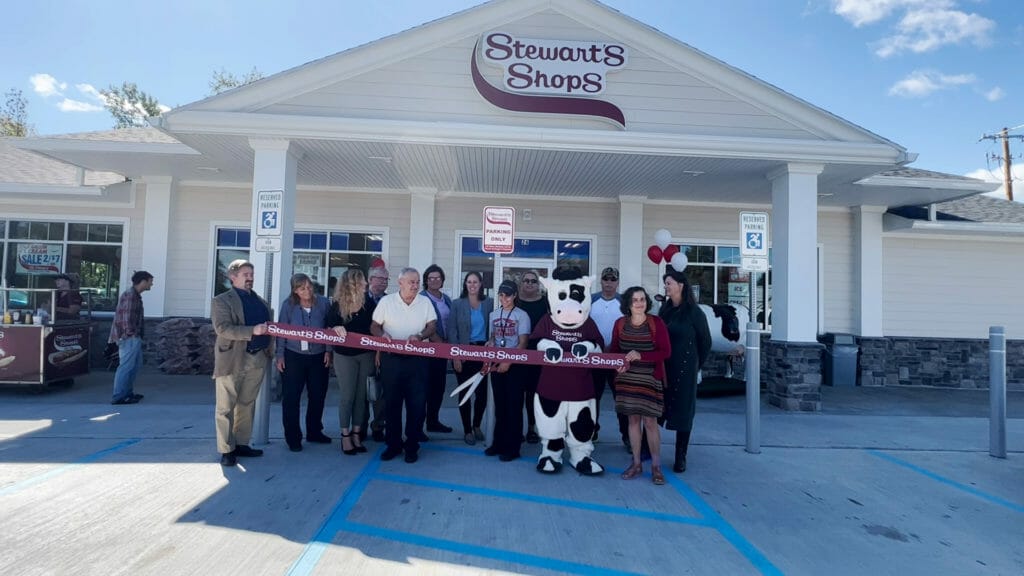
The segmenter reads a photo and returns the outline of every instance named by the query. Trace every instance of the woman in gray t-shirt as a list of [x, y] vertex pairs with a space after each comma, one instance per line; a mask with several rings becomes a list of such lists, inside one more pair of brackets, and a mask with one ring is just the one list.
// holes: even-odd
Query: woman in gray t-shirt
[[[488, 455], [498, 455], [501, 461], [506, 462], [518, 459], [522, 442], [523, 414], [523, 385], [519, 370], [522, 365], [499, 361], [491, 365], [490, 370], [492, 391], [494, 396], [495, 416], [494, 441], [484, 452]], [[491, 313], [489, 318], [490, 334], [488, 345], [511, 352], [515, 349], [525, 350], [531, 329], [530, 319], [526, 312], [514, 306], [518, 288], [512, 280], [506, 280], [499, 286], [498, 293], [499, 307]]]

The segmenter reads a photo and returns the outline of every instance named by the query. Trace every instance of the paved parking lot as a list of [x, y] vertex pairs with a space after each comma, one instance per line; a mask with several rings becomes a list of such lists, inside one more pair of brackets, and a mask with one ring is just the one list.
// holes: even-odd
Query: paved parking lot
[[[462, 443], [460, 433], [433, 435], [416, 464], [376, 459], [380, 446], [369, 442], [370, 455], [344, 456], [336, 443], [291, 454], [281, 438], [278, 404], [271, 407], [271, 441], [263, 458], [241, 459], [237, 469], [219, 467], [213, 439], [213, 386], [209, 378], [144, 373], [136, 389], [147, 397], [135, 406], [109, 406], [109, 373], [96, 373], [67, 388], [34, 393], [21, 389], [0, 389], [0, 572], [7, 574], [758, 574], [1024, 574], [1024, 393], [1010, 393], [1009, 456], [1005, 461], [988, 456], [987, 397], [983, 391], [881, 389], [826, 389], [822, 414], [790, 414], [762, 406], [762, 454], [744, 453], [743, 398], [701, 399], [688, 471], [661, 487], [651, 484], [649, 471], [640, 479], [625, 482], [618, 477], [628, 458], [608, 425], [594, 456], [610, 469], [602, 478], [583, 477], [568, 469], [556, 477], [541, 476], [532, 466], [538, 448], [527, 445], [522, 460], [503, 464]], [[332, 391], [325, 420], [326, 430], [337, 436], [336, 396]], [[441, 413], [449, 425], [458, 421], [454, 404]], [[661, 452], [671, 459], [670, 433]]]

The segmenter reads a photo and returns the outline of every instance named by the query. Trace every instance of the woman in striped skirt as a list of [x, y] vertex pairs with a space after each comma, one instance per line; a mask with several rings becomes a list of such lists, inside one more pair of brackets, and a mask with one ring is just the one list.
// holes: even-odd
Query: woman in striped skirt
[[627, 365], [619, 369], [615, 384], [616, 411], [628, 417], [632, 464], [622, 475], [623, 479], [633, 479], [642, 474], [641, 450], [642, 436], [641, 423], [647, 434], [648, 444], [652, 458], [652, 481], [659, 485], [666, 483], [660, 464], [660, 432], [657, 420], [661, 417], [664, 409], [664, 360], [670, 356], [671, 351], [668, 331], [663, 321], [658, 317], [649, 313], [652, 306], [651, 299], [642, 287], [637, 286], [627, 289], [620, 300], [623, 317], [617, 320], [612, 332], [612, 341], [609, 347], [610, 352], [626, 353]]

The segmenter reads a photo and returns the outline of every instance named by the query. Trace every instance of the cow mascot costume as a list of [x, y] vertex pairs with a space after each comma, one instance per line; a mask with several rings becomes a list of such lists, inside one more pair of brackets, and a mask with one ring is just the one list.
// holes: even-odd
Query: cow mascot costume
[[538, 434], [541, 438], [542, 448], [537, 465], [538, 471], [549, 474], [557, 473], [562, 468], [562, 450], [568, 447], [570, 464], [582, 475], [600, 475], [604, 468], [592, 459], [596, 404], [591, 369], [557, 365], [567, 353], [580, 360], [595, 352], [600, 353], [605, 345], [595, 322], [589, 318], [591, 304], [590, 293], [592, 277], [582, 275], [578, 268], [558, 268], [552, 275], [552, 279], [539, 278], [546, 290], [551, 312], [542, 318], [532, 331], [531, 340], [538, 341], [537, 350], [544, 351], [546, 364], [542, 367], [534, 402]]

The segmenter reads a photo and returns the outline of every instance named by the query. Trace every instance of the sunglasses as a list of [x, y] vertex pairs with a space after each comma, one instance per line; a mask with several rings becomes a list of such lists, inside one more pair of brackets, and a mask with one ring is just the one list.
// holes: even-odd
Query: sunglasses
[[522, 283], [531, 284], [537, 284], [539, 280], [534, 279], [524, 278], [523, 280], [522, 278]]

